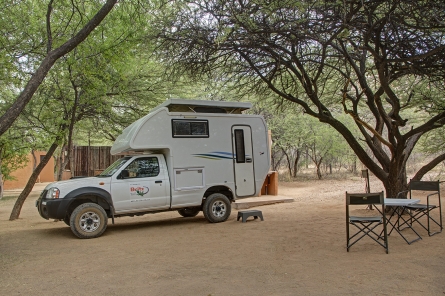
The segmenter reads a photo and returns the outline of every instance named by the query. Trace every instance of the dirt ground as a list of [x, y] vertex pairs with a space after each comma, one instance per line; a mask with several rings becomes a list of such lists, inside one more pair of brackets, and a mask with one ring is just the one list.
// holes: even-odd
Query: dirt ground
[[[14, 199], [0, 200], [0, 295], [79, 295], [84, 294], [107, 295], [345, 295], [445, 295], [445, 232], [429, 238], [426, 231], [417, 228], [424, 239], [409, 245], [394, 232], [389, 238], [389, 254], [371, 240], [363, 240], [346, 253], [345, 220], [345, 191], [363, 192], [364, 183], [359, 177], [341, 181], [333, 180], [280, 183], [279, 195], [295, 198], [294, 202], [256, 207], [262, 211], [265, 221], [249, 219], [246, 224], [236, 220], [237, 210], [233, 210], [228, 222], [216, 224], [207, 223], [201, 212], [196, 218], [182, 218], [175, 212], [116, 219], [116, 225], [110, 225], [100, 238], [88, 240], [77, 239], [63, 222], [48, 221], [41, 218], [34, 206], [36, 193], [26, 201], [20, 219], [12, 222], [8, 221]], [[382, 189], [377, 181], [371, 180], [373, 192]]]

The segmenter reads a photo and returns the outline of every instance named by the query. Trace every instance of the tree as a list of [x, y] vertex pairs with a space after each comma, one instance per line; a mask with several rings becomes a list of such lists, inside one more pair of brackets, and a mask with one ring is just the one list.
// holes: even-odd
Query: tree
[[[146, 31], [147, 23], [142, 21], [132, 23], [132, 28], [127, 27], [136, 12], [132, 9], [119, 7], [115, 11], [100, 28], [91, 34], [90, 38], [62, 57], [43, 82], [35, 94], [35, 98], [29, 103], [22, 112], [21, 117], [25, 119], [30, 129], [35, 131], [40, 137], [44, 135], [53, 141], [47, 144], [48, 149], [45, 157], [42, 161], [34, 170], [27, 184], [17, 200], [9, 220], [17, 219], [23, 204], [34, 184], [41, 170], [56, 151], [65, 149], [67, 153], [66, 157], [58, 157], [59, 178], [66, 164], [70, 158], [70, 153], [72, 149], [75, 128], [80, 121], [91, 121], [97, 125], [96, 131], [103, 132], [107, 131], [110, 135], [114, 134], [114, 130], [124, 127], [148, 111], [147, 106], [156, 106], [159, 98], [153, 102], [153, 96], [147, 96], [147, 93], [155, 93], [159, 88], [149, 81], [148, 74], [152, 75], [156, 72], [154, 67], [145, 67], [143, 72], [138, 70], [143, 65], [150, 64], [150, 61], [141, 61], [136, 58], [141, 54], [135, 51], [131, 52], [131, 47], [141, 42], [139, 31]], [[155, 77], [154, 81], [159, 81], [160, 77]]]
[[[47, 7], [46, 22], [46, 47], [47, 51], [45, 56], [13, 103], [5, 113], [0, 118], [0, 137], [11, 126], [31, 99], [36, 91], [47, 75], [49, 71], [58, 59], [71, 51], [83, 41], [87, 38], [90, 33], [99, 25], [116, 4], [117, 0], [107, 0], [92, 18], [88, 22], [84, 23], [82, 28], [70, 38], [64, 42], [62, 36], [67, 32], [59, 31], [61, 26], [54, 32], [52, 28], [51, 18], [54, 7], [54, 1], [50, 0]], [[53, 48], [53, 44], [62, 43], [59, 47]], [[79, 11], [77, 7], [74, 7], [74, 1], [72, 11]], [[52, 35], [57, 32], [61, 37], [58, 36]], [[79, 15], [81, 21], [83, 16]], [[25, 56], [22, 59], [30, 58]], [[67, 18], [72, 19], [72, 16]], [[13, 6], [20, 4], [13, 4]]]
[[[55, 93], [56, 99], [50, 96], [46, 97], [42, 100], [35, 100], [29, 104], [22, 113], [21, 118], [25, 119], [15, 123], [14, 127], [18, 127], [21, 129], [28, 126], [28, 131], [25, 136], [30, 137], [34, 140], [33, 147], [40, 146], [48, 147], [48, 142], [51, 142], [49, 149], [45, 149], [46, 153], [37, 166], [33, 170], [31, 175], [22, 191], [16, 201], [11, 212], [9, 220], [13, 220], [18, 219], [23, 205], [26, 199], [30, 193], [39, 175], [62, 142], [68, 130], [68, 127], [74, 124], [73, 121], [79, 119], [75, 116], [71, 116], [72, 112], [64, 113], [55, 111], [64, 115], [60, 116], [54, 116], [55, 107], [61, 100]], [[39, 90], [41, 93], [44, 89]]]
[[[445, 71], [445, 5], [443, 1], [366, 1], [360, 0], [338, 1], [234, 1], [205, 0], [181, 2], [174, 16], [163, 21], [159, 36], [163, 57], [170, 62], [170, 67], [180, 68], [196, 75], [216, 70], [240, 81], [239, 86], [260, 93], [273, 93], [302, 107], [305, 113], [329, 125], [341, 134], [360, 160], [384, 185], [387, 196], [394, 196], [407, 186], [406, 164], [414, 148], [421, 137], [445, 125], [445, 106], [443, 98]], [[337, 117], [335, 111], [342, 110], [354, 119], [355, 125], [354, 129], [360, 133], [360, 138]], [[434, 162], [423, 167], [429, 169]], [[439, 158], [445, 158], [443, 151]], [[366, 147], [372, 154], [368, 155]]]
[[25, 201], [32, 189], [39, 175], [48, 162], [51, 158], [54, 152], [57, 148], [59, 144], [60, 138], [55, 140], [55, 141], [37, 166], [33, 171], [25, 187], [17, 199], [11, 212], [9, 220], [13, 220], [18, 219], [19, 215], [20, 215], [21, 209]]

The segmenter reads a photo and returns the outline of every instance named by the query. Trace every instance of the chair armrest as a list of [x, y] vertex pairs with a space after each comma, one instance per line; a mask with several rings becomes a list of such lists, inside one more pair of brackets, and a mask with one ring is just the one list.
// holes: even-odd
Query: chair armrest
[[[430, 202], [430, 197], [436, 195], [439, 197], [439, 193], [437, 192], [433, 193], [432, 193], [428, 195], [427, 196], [427, 205], [429, 208]], [[440, 205], [440, 197], [439, 199], [439, 207]]]
[[429, 197], [434, 195], [438, 195], [438, 192], [433, 193], [428, 195], [427, 196], [428, 199]]

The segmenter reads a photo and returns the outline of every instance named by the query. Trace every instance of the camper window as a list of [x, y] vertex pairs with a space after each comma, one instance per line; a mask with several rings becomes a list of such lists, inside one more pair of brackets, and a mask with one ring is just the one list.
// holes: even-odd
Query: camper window
[[209, 137], [208, 124], [208, 120], [172, 120], [172, 133], [173, 137], [194, 137], [203, 138]]
[[235, 135], [234, 136], [235, 140], [236, 160], [237, 163], [245, 163], [246, 161], [245, 153], [244, 136], [244, 131], [241, 129], [235, 129], [234, 131]]

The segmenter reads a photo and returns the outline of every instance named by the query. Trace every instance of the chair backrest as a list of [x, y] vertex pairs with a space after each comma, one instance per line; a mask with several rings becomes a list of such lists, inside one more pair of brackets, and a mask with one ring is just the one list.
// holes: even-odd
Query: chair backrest
[[359, 205], [380, 204], [384, 205], [384, 195], [383, 190], [382, 192], [376, 193], [350, 193], [346, 192], [346, 204], [349, 205]]
[[412, 190], [431, 191], [440, 191], [439, 181], [421, 181], [411, 180], [409, 184], [409, 189]]

